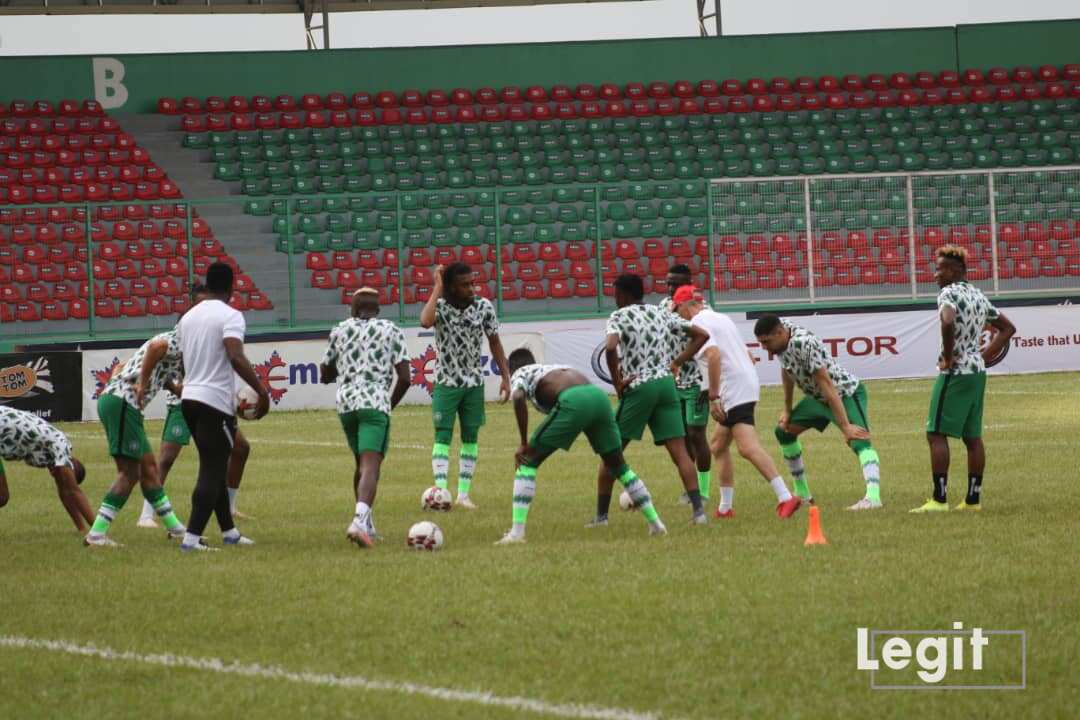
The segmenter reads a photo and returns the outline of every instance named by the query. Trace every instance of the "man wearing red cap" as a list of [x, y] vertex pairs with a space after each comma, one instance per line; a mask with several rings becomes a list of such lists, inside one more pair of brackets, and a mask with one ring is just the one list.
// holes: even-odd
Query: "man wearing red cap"
[[678, 314], [709, 335], [708, 341], [697, 352], [690, 346], [674, 360], [673, 368], [695, 358], [704, 378], [702, 383], [707, 388], [711, 414], [718, 423], [712, 443], [713, 452], [720, 466], [721, 502], [716, 514], [718, 518], [734, 517], [733, 502], [734, 481], [730, 447], [733, 439], [741, 456], [751, 462], [770, 485], [777, 497], [776, 512], [780, 518], [790, 517], [801, 505], [800, 499], [792, 495], [769, 454], [761, 447], [754, 425], [754, 411], [760, 396], [760, 383], [753, 362], [734, 323], [726, 316], [706, 307], [699, 292], [688, 284], [677, 289], [673, 298]]

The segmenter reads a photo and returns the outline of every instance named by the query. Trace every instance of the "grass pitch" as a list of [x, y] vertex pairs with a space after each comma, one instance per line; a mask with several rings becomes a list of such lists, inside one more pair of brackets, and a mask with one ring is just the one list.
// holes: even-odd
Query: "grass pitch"
[[[508, 525], [516, 432], [510, 407], [491, 405], [473, 494], [481, 510], [430, 516], [419, 510], [419, 495], [430, 483], [430, 420], [427, 408], [403, 407], [396, 414], [374, 518], [386, 540], [373, 551], [359, 551], [343, 538], [352, 513], [351, 460], [333, 412], [278, 413], [242, 426], [254, 448], [238, 504], [256, 518], [241, 525], [257, 546], [185, 557], [158, 532], [136, 529], [137, 497], [124, 509], [111, 534], [126, 546], [116, 551], [82, 548], [44, 472], [8, 462], [11, 503], [0, 512], [0, 636], [58, 640], [144, 654], [163, 653], [512, 696], [550, 703], [627, 710], [625, 717], [945, 717], [1074, 717], [1080, 630], [1075, 492], [1080, 413], [1075, 405], [1077, 374], [992, 377], [986, 412], [988, 461], [982, 514], [908, 515], [929, 493], [928, 455], [923, 432], [930, 380], [869, 382], [872, 435], [882, 459], [883, 511], [853, 514], [842, 509], [862, 495], [858, 464], [835, 430], [804, 437], [809, 479], [830, 545], [805, 549], [806, 511], [786, 523], [776, 520], [770, 490], [744, 461], [736, 460], [736, 519], [690, 528], [675, 474], [662, 450], [639, 442], [626, 455], [651, 490], [671, 535], [649, 539], [642, 517], [615, 510], [608, 529], [583, 529], [593, 511], [596, 462], [583, 439], [540, 469], [526, 546], [493, 547]], [[199, 717], [541, 717], [525, 708], [411, 694], [400, 686], [386, 690], [316, 685], [0, 646], [0, 718]], [[872, 691], [867, 673], [856, 670], [856, 628], [947, 629], [955, 621], [985, 628], [1027, 631], [1027, 690], [934, 692]], [[99, 425], [65, 425], [89, 471], [85, 489], [95, 509], [114, 473]], [[412, 552], [403, 543], [410, 523], [433, 518], [445, 531], [446, 547], [435, 555]], [[184, 520], [197, 461], [193, 446], [182, 456], [166, 487]], [[780, 391], [769, 387], [757, 412], [763, 443], [781, 461], [770, 427], [780, 408]], [[965, 484], [963, 448], [955, 443], [950, 502], [961, 500]], [[151, 438], [160, 434], [160, 422], [149, 422]]]

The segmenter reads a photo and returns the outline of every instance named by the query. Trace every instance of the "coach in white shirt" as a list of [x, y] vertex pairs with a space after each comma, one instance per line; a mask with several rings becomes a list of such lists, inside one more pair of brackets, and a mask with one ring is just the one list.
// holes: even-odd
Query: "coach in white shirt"
[[259, 394], [255, 417], [262, 418], [269, 410], [269, 396], [244, 353], [243, 345], [245, 322], [242, 314], [227, 304], [232, 292], [233, 269], [225, 263], [213, 263], [207, 271], [206, 282], [208, 297], [189, 310], [177, 325], [185, 372], [182, 395], [182, 412], [199, 452], [199, 472], [192, 498], [192, 507], [181, 550], [186, 551], [208, 549], [202, 537], [211, 513], [215, 514], [223, 534], [223, 543], [230, 545], [254, 544], [235, 528], [230, 508], [226, 482], [228, 463], [236, 435], [236, 374]]
[[750, 461], [770, 484], [777, 497], [777, 515], [786, 519], [799, 508], [801, 501], [791, 494], [771, 457], [761, 446], [754, 425], [754, 411], [760, 396], [760, 382], [748, 351], [733, 320], [706, 307], [699, 292], [692, 286], [687, 285], [676, 290], [673, 301], [680, 316], [708, 333], [709, 339], [694, 356], [687, 350], [673, 361], [672, 371], [694, 358], [702, 371], [704, 389], [708, 392], [711, 413], [718, 425], [710, 446], [720, 467], [721, 502], [715, 515], [718, 519], [734, 517], [733, 502], [734, 480], [730, 446], [733, 439], [741, 456]]

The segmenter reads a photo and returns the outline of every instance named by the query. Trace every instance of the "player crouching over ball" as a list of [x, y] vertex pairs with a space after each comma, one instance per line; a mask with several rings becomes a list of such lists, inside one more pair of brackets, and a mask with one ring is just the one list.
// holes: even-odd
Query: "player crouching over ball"
[[[512, 352], [508, 362], [511, 373], [511, 397], [522, 444], [514, 455], [517, 468], [513, 485], [513, 526], [497, 544], [525, 543], [525, 529], [530, 505], [535, 494], [537, 468], [557, 449], [569, 450], [578, 435], [584, 432], [594, 452], [601, 457], [604, 465], [621, 484], [648, 521], [650, 535], [667, 534], [645, 485], [628, 466], [623, 456], [621, 439], [608, 396], [581, 373], [567, 366], [557, 365], [539, 365], [530, 351], [523, 348]], [[547, 417], [529, 439], [527, 401]]]

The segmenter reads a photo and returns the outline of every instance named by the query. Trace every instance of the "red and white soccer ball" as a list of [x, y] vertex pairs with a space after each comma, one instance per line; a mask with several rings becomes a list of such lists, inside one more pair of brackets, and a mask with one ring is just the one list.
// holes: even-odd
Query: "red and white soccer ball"
[[449, 490], [436, 486], [432, 486], [425, 491], [421, 498], [421, 509], [428, 511], [436, 511], [445, 512], [451, 510], [452, 506], [452, 497]]
[[413, 525], [409, 530], [407, 538], [407, 544], [409, 547], [419, 551], [434, 551], [440, 549], [444, 543], [444, 538], [442, 530], [434, 523], [427, 521], [423, 521]]
[[236, 394], [236, 413], [242, 418], [246, 420], [254, 420], [258, 401], [258, 394], [249, 386], [245, 384], [238, 388]]

